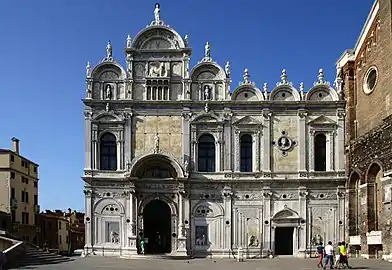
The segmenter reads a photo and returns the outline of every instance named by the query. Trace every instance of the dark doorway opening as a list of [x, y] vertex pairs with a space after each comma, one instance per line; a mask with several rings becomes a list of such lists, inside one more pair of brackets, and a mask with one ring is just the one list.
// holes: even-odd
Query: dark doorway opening
[[171, 210], [168, 204], [160, 200], [153, 200], [144, 207], [143, 214], [144, 233], [145, 245], [145, 253], [152, 254], [156, 254], [171, 253]]
[[293, 255], [293, 236], [294, 228], [292, 227], [276, 227], [275, 230], [275, 255]]

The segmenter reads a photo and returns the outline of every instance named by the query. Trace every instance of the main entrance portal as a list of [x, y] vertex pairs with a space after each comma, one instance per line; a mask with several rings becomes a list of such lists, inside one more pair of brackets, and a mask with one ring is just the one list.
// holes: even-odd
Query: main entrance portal
[[171, 210], [168, 204], [160, 200], [153, 200], [146, 205], [143, 211], [144, 236], [145, 242], [145, 252], [151, 254], [171, 253]]
[[276, 227], [275, 230], [275, 255], [293, 255], [293, 236], [294, 228], [292, 227]]

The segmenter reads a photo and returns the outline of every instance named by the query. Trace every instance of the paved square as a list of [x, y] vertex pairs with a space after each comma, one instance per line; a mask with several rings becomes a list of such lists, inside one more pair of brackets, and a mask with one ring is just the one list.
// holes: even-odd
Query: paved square
[[[190, 270], [194, 269], [201, 270], [212, 270], [216, 269], [233, 270], [242, 270], [255, 269], [259, 270], [310, 269], [317, 269], [315, 259], [276, 258], [271, 260], [267, 259], [251, 260], [239, 263], [234, 260], [226, 259], [204, 259], [182, 260], [132, 260], [104, 257], [85, 258], [75, 257], [73, 261], [59, 264], [23, 267], [18, 269], [54, 269], [58, 270], [93, 269], [115, 269], [160, 270], [178, 270], [183, 269]], [[351, 259], [350, 262], [354, 269], [392, 269], [392, 263], [375, 260], [369, 260]]]

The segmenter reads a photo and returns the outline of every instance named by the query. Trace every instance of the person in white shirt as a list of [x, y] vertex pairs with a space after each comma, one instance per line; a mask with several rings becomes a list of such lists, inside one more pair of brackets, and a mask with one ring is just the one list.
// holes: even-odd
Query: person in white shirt
[[329, 261], [330, 267], [330, 269], [333, 269], [334, 259], [333, 261], [334, 255], [334, 248], [331, 241], [329, 241], [327, 245], [326, 244], [324, 251], [325, 249], [325, 260], [324, 269], [326, 269]]

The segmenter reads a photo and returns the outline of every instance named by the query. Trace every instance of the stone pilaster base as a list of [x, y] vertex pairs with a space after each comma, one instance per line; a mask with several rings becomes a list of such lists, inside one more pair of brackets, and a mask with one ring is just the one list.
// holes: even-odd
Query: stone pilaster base
[[177, 250], [173, 251], [171, 254], [171, 255], [178, 256], [187, 256], [186, 243], [186, 237], [182, 237], [180, 236], [177, 241], [178, 246]]

